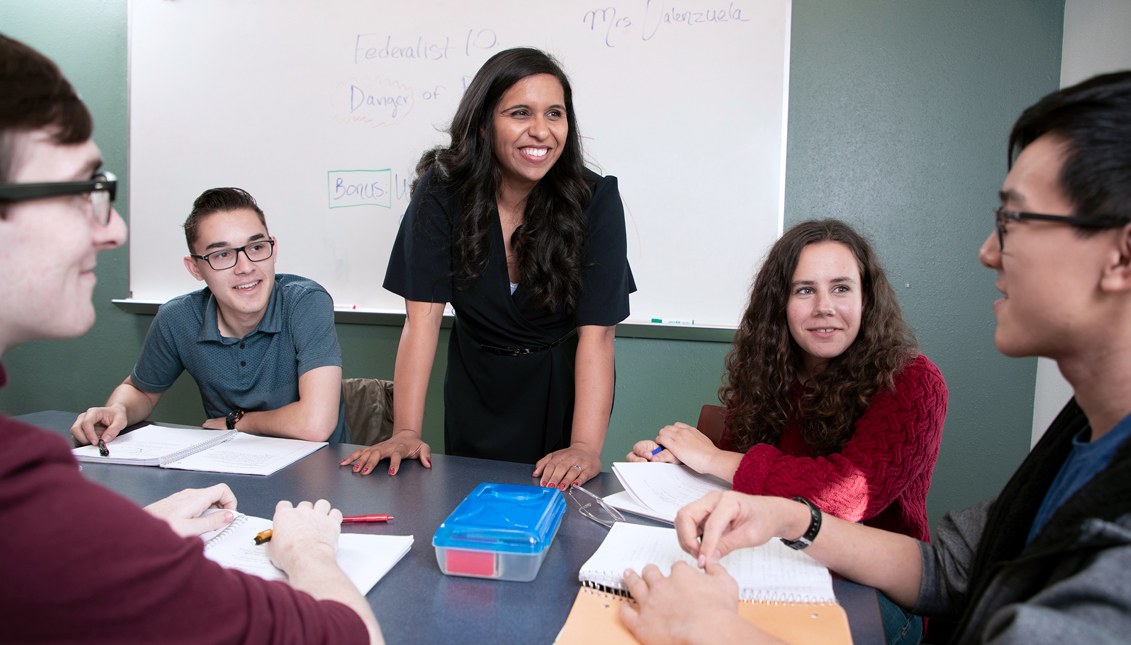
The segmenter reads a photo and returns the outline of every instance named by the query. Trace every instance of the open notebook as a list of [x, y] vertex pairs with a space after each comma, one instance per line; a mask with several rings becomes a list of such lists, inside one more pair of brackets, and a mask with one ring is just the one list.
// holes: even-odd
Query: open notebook
[[149, 424], [117, 437], [106, 445], [111, 455], [103, 458], [96, 446], [84, 446], [73, 450], [74, 457], [81, 462], [152, 466], [188, 470], [236, 474], [269, 475], [327, 445], [327, 443], [251, 435], [233, 430], [210, 430], [202, 428], [189, 428]]
[[[257, 545], [253, 541], [257, 534], [272, 527], [270, 520], [237, 513], [234, 521], [225, 528], [202, 535], [205, 556], [227, 568], [234, 569], [269, 580], [287, 580], [286, 574], [272, 565], [267, 554], [267, 544]], [[363, 596], [409, 551], [414, 539], [411, 535], [403, 536], [358, 534], [342, 534], [339, 538], [337, 557], [338, 564], [358, 589]]]
[[731, 489], [730, 485], [717, 477], [697, 473], [684, 465], [646, 462], [618, 462], [613, 464], [613, 471], [625, 490], [604, 498], [610, 506], [642, 516], [673, 523], [679, 509], [713, 491], [726, 491]]
[[[834, 645], [852, 643], [846, 613], [836, 602], [828, 570], [805, 554], [788, 548], [775, 539], [762, 546], [738, 550], [719, 561], [737, 581], [740, 589], [739, 615], [771, 634], [789, 643], [817, 643]], [[631, 602], [621, 574], [628, 567], [639, 573], [646, 564], [655, 564], [667, 576], [675, 562], [684, 561], [694, 566], [696, 560], [680, 549], [674, 529], [617, 522], [597, 551], [579, 570], [579, 579], [583, 585], [557, 642], [561, 645], [576, 643], [632, 643], [637, 642], [620, 622], [619, 611], [622, 602]]]

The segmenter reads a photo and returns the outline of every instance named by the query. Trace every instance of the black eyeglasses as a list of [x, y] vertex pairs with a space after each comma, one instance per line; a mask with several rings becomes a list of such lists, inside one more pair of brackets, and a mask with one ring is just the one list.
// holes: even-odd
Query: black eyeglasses
[[234, 267], [238, 261], [238, 254], [242, 251], [251, 262], [260, 262], [270, 258], [273, 254], [274, 240], [267, 239], [253, 242], [241, 247], [220, 249], [204, 255], [189, 254], [191, 258], [205, 260], [213, 270], [219, 271]]
[[113, 203], [116, 199], [117, 177], [106, 170], [93, 176], [90, 180], [80, 181], [33, 183], [10, 183], [0, 184], [0, 202], [11, 203], [64, 195], [82, 195], [89, 206], [88, 213], [92, 219], [104, 226], [109, 224]]
[[1075, 216], [1066, 216], [1039, 214], [1006, 210], [1002, 207], [993, 209], [997, 234], [999, 241], [999, 249], [1004, 251], [1004, 237], [1006, 233], [1006, 221], [1029, 220], [1051, 221], [1066, 223], [1085, 228], [1099, 229], [1119, 227], [1131, 223], [1130, 219], [1117, 217], [1106, 217], [1086, 218]]

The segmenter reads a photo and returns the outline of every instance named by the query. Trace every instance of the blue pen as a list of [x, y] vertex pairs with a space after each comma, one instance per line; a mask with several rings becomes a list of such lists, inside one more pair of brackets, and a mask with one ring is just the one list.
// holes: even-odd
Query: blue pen
[[664, 450], [664, 446], [659, 446], [651, 452], [651, 456], [654, 456], [658, 454]]

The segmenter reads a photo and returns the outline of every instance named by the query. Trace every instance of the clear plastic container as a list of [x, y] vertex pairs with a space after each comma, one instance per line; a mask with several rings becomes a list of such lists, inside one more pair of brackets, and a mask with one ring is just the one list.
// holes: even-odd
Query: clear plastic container
[[438, 528], [433, 539], [438, 565], [443, 574], [449, 575], [526, 582], [535, 578], [559, 527], [566, 505], [562, 494], [556, 489], [527, 486], [483, 483], [470, 493]]

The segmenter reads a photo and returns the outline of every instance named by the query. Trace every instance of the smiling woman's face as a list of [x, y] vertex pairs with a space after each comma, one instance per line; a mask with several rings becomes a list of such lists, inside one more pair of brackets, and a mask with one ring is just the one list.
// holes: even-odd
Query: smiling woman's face
[[492, 145], [494, 154], [502, 170], [502, 181], [508, 188], [528, 192], [550, 169], [560, 156], [565, 145], [569, 127], [562, 84], [551, 74], [536, 74], [522, 79], [509, 88], [502, 96], [493, 116], [492, 126], [493, 132]]
[[800, 377], [805, 381], [813, 377], [833, 358], [842, 354], [855, 340], [859, 332], [864, 304], [860, 273], [855, 256], [847, 246], [838, 242], [823, 242], [806, 246], [802, 251], [790, 285], [790, 293], [787, 305], [787, 316], [790, 333], [802, 351], [803, 361]]

